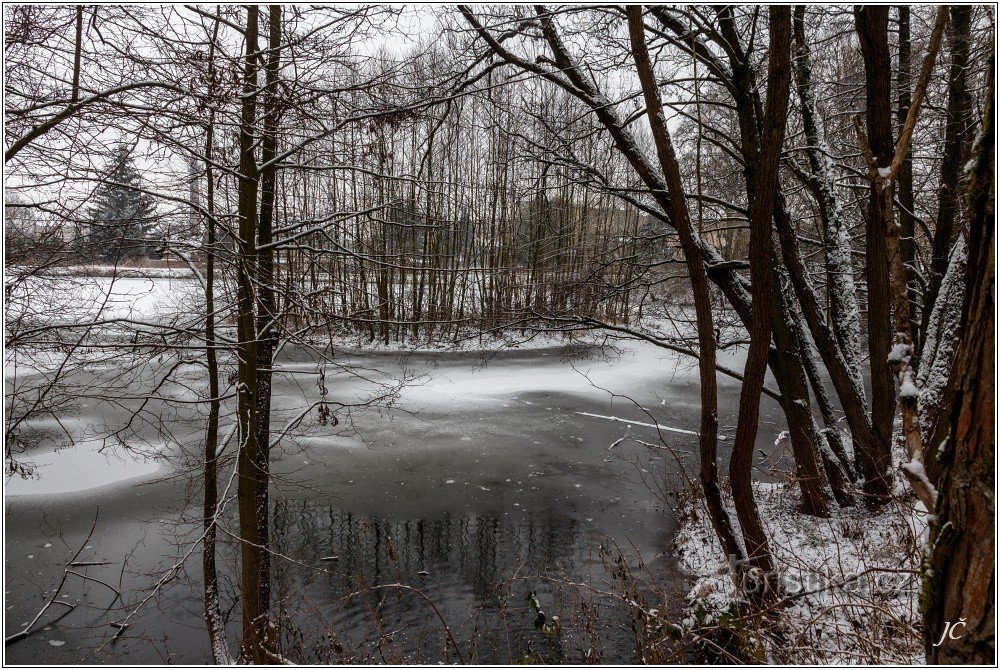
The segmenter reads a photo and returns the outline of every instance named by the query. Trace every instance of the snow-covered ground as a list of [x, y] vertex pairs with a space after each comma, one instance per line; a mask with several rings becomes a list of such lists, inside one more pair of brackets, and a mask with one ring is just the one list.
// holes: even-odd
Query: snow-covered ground
[[[561, 332], [533, 332], [528, 330], [522, 335], [517, 332], [510, 332], [481, 335], [470, 328], [467, 333], [445, 340], [428, 341], [422, 337], [418, 339], [407, 337], [400, 341], [393, 338], [388, 345], [381, 340], [368, 341], [368, 336], [352, 333], [333, 336], [333, 345], [339, 349], [350, 351], [379, 352], [405, 352], [410, 351], [433, 352], [454, 352], [531, 351], [565, 346], [569, 344], [588, 345], [598, 343], [602, 338], [594, 332], [578, 332], [570, 334]], [[310, 338], [316, 345], [324, 345], [328, 338], [321, 340]]]
[[[91, 323], [97, 324], [110, 335], [119, 327], [127, 329], [142, 324], [155, 324], [161, 326], [199, 327], [204, 309], [201, 285], [190, 270], [182, 268], [120, 268], [93, 266], [73, 266], [49, 269], [44, 276], [18, 277], [17, 268], [13, 268], [6, 277], [8, 292], [5, 307], [5, 322], [19, 331], [56, 326], [73, 326], [77, 331]], [[342, 350], [373, 351], [526, 351], [564, 346], [569, 343], [590, 344], [599, 341], [601, 336], [592, 332], [579, 332], [568, 335], [562, 332], [511, 331], [482, 334], [470, 327], [466, 332], [448, 340], [428, 342], [425, 338], [396, 340], [395, 336], [389, 344], [354, 333], [332, 334], [334, 347]], [[223, 332], [230, 324], [225, 307], [229, 302], [224, 298], [219, 301], [223, 309], [217, 316], [217, 325]], [[305, 338], [319, 346], [329, 345], [330, 332]], [[216, 287], [217, 297], [225, 292], [227, 288], [221, 280]]]
[[[920, 557], [927, 536], [927, 514], [912, 496], [899, 498], [876, 513], [861, 506], [848, 508], [833, 506], [831, 518], [810, 517], [799, 511], [800, 495], [796, 483], [753, 483], [761, 518], [769, 535], [776, 568], [772, 581], [782, 584], [781, 604], [766, 625], [751, 623], [743, 630], [747, 641], [768, 662], [787, 664], [923, 664], [924, 654], [918, 601], [921, 586], [919, 577]], [[701, 498], [687, 504], [675, 543], [682, 566], [695, 582], [688, 595], [685, 626], [695, 629], [717, 625], [737, 628], [734, 603], [738, 597], [730, 568], [709, 521]]]
[[189, 277], [118, 277], [61, 275], [56, 277], [30, 277], [17, 281], [7, 280], [9, 292], [5, 302], [5, 321], [8, 325], [18, 323], [22, 329], [53, 326], [82, 326], [92, 322], [129, 321], [163, 323], [191, 315], [199, 288], [195, 280]]
[[47, 269], [45, 273], [48, 276], [61, 276], [123, 278], [191, 278], [195, 275], [189, 267], [147, 267], [100, 265], [69, 265], [55, 267]]

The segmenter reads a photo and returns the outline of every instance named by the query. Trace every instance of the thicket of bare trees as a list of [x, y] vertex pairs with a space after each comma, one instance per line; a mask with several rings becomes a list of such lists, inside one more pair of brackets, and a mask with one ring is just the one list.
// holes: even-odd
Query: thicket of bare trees
[[[724, 550], [746, 568], [774, 568], [751, 484], [761, 393], [770, 370], [787, 424], [803, 514], [825, 517], [834, 506], [866, 505], [873, 513], [897, 496], [898, 475], [936, 517], [927, 583], [926, 636], [937, 639], [942, 621], [975, 621], [975, 644], [951, 650], [928, 646], [930, 659], [988, 662], [993, 653], [992, 345], [994, 236], [993, 13], [980, 7], [445, 7], [419, 14], [419, 39], [403, 39], [411, 11], [385, 7], [9, 7], [5, 8], [7, 299], [23, 306], [7, 322], [7, 347], [61, 347], [70, 354], [96, 346], [95, 321], [50, 325], [30, 299], [32, 287], [56, 268], [79, 263], [76, 241], [89, 229], [87, 204], [108, 180], [108, 161], [126, 148], [145, 174], [141, 192], [156, 203], [155, 245], [194, 275], [204, 296], [197, 319], [154, 324], [123, 321], [140, 355], [173, 347], [201, 360], [207, 371], [203, 536], [206, 613], [216, 663], [232, 655], [219, 622], [214, 548], [226, 477], [219, 463], [221, 399], [235, 396], [235, 495], [241, 542], [242, 659], [259, 663], [282, 661], [271, 624], [269, 467], [272, 363], [283, 347], [352, 338], [362, 343], [453, 341], [475, 334], [547, 329], [610, 329], [697, 356], [701, 379], [700, 480], [709, 515]], [[718, 476], [717, 354], [732, 331], [747, 348], [742, 387], [737, 433], [726, 480]], [[5, 424], [6, 437], [60, 394], [59, 371], [42, 387], [12, 393]], [[223, 379], [218, 355], [233, 354], [237, 374]], [[663, 313], [684, 324], [665, 336]], [[332, 415], [336, 398], [312, 409]], [[781, 594], [762, 593], [765, 607]]]

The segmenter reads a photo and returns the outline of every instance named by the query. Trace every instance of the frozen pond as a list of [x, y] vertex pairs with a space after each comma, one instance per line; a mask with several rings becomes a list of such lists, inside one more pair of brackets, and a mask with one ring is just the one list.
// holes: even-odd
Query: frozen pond
[[[497, 354], [336, 352], [325, 364], [315, 352], [299, 349], [282, 352], [274, 377], [274, 431], [293, 425], [273, 453], [274, 595], [289, 616], [282, 630], [286, 645], [309, 639], [295, 657], [307, 660], [318, 639], [326, 640], [326, 654], [374, 662], [442, 659], [442, 628], [425, 603], [411, 596], [376, 592], [348, 598], [369, 586], [397, 582], [415, 586], [433, 600], [464, 648], [475, 635], [479, 662], [504, 662], [521, 658], [579, 661], [590, 643], [571, 631], [554, 641], [534, 628], [526, 593], [534, 590], [547, 613], [571, 622], [591, 616], [604, 660], [634, 661], [629, 613], [566, 585], [587, 582], [597, 589], [618, 589], [608, 571], [619, 547], [630, 565], [657, 577], [671, 594], [653, 603], [661, 610], [680, 610], [686, 583], [670, 556], [675, 525], [667, 493], [682, 489], [681, 462], [693, 476], [698, 399], [694, 362], [646, 345], [631, 344], [615, 353], [589, 348], [510, 351]], [[73, 374], [81, 394], [64, 407], [58, 421], [38, 421], [24, 430], [21, 460], [33, 466], [33, 477], [6, 481], [7, 635], [35, 616], [100, 510], [96, 530], [80, 560], [107, 564], [88, 567], [88, 574], [120, 587], [126, 603], [136, 604], [197, 539], [201, 508], [196, 454], [203, 440], [202, 372], [197, 366], [180, 366], [152, 404], [139, 399], [176, 361], [154, 360], [124, 376], [119, 366], [96, 363]], [[124, 616], [112, 592], [98, 583], [69, 579], [63, 599], [79, 605], [63, 619], [8, 649], [8, 659], [17, 663], [115, 662], [124, 663], [202, 663], [209, 659], [201, 605], [200, 553], [196, 551], [132, 620], [128, 633], [111, 645], [109, 623]], [[312, 412], [296, 423], [303, 407], [322, 396], [357, 405], [405, 380], [391, 407], [358, 405], [335, 428]], [[239, 627], [233, 536], [220, 536], [223, 606], [234, 634]], [[720, 377], [723, 435], [732, 435], [739, 387]], [[774, 404], [766, 399], [759, 445], [768, 452], [778, 429]], [[220, 488], [224, 489], [232, 466], [227, 460], [220, 469]], [[591, 601], [599, 614], [581, 614], [581, 599]], [[659, 444], [657, 427], [671, 451], [642, 444]], [[384, 633], [379, 643], [372, 638], [373, 620]], [[720, 442], [720, 456], [726, 459], [729, 440]], [[235, 520], [227, 518], [225, 528], [235, 533]], [[18, 375], [41, 374], [27, 366]], [[113, 392], [97, 392], [113, 381]]]

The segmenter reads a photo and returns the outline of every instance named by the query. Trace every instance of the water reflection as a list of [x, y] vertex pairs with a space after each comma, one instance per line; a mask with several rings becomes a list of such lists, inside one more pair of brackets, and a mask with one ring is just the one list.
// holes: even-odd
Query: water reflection
[[[498, 663], [529, 659], [551, 661], [583, 660], [586, 649], [578, 638], [585, 627], [580, 603], [594, 600], [593, 594], [566, 583], [593, 581], [598, 587], [609, 579], [599, 556], [600, 537], [575, 519], [556, 513], [515, 516], [510, 514], [444, 513], [434, 518], [384, 519], [316, 504], [310, 500], [280, 500], [274, 506], [274, 551], [292, 560], [276, 559], [274, 593], [285, 616], [285, 641], [302, 660], [371, 662], [456, 660], [444, 643], [444, 629], [431, 607], [417, 593], [397, 590], [366, 590], [373, 586], [400, 583], [420, 589], [440, 611], [463, 651], [473, 649], [478, 661]], [[619, 604], [603, 601], [591, 616], [604, 653], [622, 661], [634, 655], [626, 631], [630, 613]], [[561, 635], [545, 635], [534, 626], [536, 612], [528, 606], [527, 592], [534, 591], [548, 616], [559, 615], [564, 623]], [[304, 610], [316, 615], [312, 625], [302, 625]], [[322, 658], [333, 649], [335, 658]]]

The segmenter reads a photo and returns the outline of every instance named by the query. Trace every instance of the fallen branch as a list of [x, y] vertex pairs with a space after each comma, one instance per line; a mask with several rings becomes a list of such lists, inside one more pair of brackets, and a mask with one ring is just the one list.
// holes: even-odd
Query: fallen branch
[[75, 564], [79, 556], [86, 547], [91, 539], [97, 524], [99, 513], [98, 509], [90, 530], [71, 560], [67, 563], [61, 581], [53, 592], [53, 594], [24, 629], [5, 638], [5, 647], [12, 645], [28, 637], [33, 632], [33, 628], [52, 605], [57, 604], [69, 608], [52, 622], [57, 621], [65, 616], [75, 608], [75, 604], [66, 603], [57, 599], [62, 590], [69, 575], [73, 574], [88, 579], [85, 576], [68, 568]]

